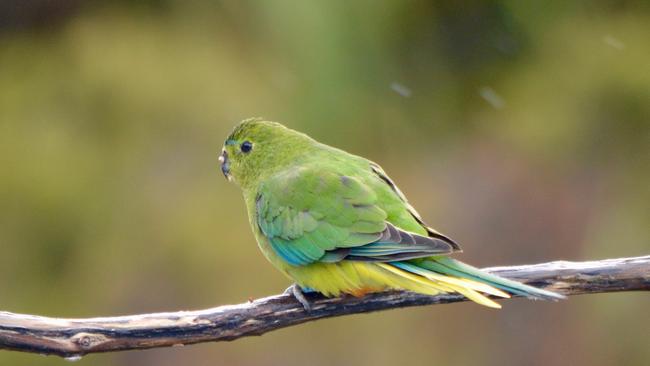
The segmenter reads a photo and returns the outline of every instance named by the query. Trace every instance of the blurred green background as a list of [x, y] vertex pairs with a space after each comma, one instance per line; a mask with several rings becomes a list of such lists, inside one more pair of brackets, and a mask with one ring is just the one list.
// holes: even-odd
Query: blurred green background
[[[646, 1], [367, 1], [347, 2], [151, 0], [147, 1], [1, 0], [0, 11], [0, 310], [53, 316], [78, 317], [204, 308], [277, 293], [290, 283], [264, 261], [252, 237], [238, 188], [222, 178], [216, 158], [224, 139], [239, 120], [256, 115], [280, 121], [322, 141], [379, 162], [405, 192], [428, 223], [457, 240], [466, 251], [457, 257], [479, 266], [522, 264], [560, 259], [585, 260], [649, 254], [650, 213], [650, 4]], [[499, 312], [468, 303], [393, 311], [319, 321], [229, 343], [87, 356], [80, 365], [448, 365], [641, 365], [650, 362], [648, 294], [623, 293], [574, 297], [560, 304], [509, 300]], [[61, 365], [67, 362], [56, 358], [2, 351], [0, 365]]]

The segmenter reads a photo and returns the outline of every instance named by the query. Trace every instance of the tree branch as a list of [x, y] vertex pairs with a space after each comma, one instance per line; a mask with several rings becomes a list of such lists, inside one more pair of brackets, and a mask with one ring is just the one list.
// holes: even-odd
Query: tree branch
[[[313, 309], [308, 313], [291, 295], [276, 295], [237, 305], [227, 305], [199, 311], [184, 311], [126, 316], [82, 319], [62, 319], [0, 312], [0, 349], [5, 349], [75, 358], [90, 353], [185, 345], [213, 341], [229, 341], [247, 336], [256, 335], [317, 319], [397, 308], [464, 301], [463, 296], [453, 295], [428, 296], [405, 292], [387, 292], [368, 295], [362, 298], [347, 297], [327, 299], [315, 294], [307, 294]], [[568, 295], [625, 291], [650, 291], [650, 256], [643, 257], [614, 259], [586, 262], [571, 262], [561, 261], [532, 265], [486, 268], [491, 273]]]

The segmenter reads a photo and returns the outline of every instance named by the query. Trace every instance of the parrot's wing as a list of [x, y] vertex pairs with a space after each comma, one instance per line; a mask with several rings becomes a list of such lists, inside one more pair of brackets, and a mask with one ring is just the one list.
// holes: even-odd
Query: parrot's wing
[[407, 200], [405, 196], [402, 192], [392, 180], [378, 164], [371, 162], [370, 164], [372, 172], [389, 186], [394, 193], [404, 204], [409, 213], [420, 225], [423, 228], [427, 231], [429, 237], [438, 238], [451, 244], [455, 251], [462, 251], [458, 244], [448, 237], [438, 232], [424, 223], [423, 219], [415, 209]]
[[260, 186], [256, 202], [256, 212], [259, 229], [268, 239], [271, 246], [278, 255], [292, 265], [304, 265], [315, 262], [335, 262], [345, 259], [384, 262], [447, 254], [454, 251], [453, 245], [443, 239], [423, 236], [402, 230], [387, 222], [387, 215], [377, 204], [377, 196], [373, 191], [356, 178], [335, 173], [328, 169], [297, 167], [275, 175]]

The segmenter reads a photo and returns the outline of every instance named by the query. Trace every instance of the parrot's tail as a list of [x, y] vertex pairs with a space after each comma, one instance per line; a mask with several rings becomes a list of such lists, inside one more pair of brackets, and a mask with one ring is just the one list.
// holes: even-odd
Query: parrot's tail
[[499, 304], [484, 295], [492, 295], [498, 297], [509, 298], [511, 294], [538, 300], [558, 300], [566, 298], [560, 294], [540, 289], [494, 275], [448, 257], [436, 257], [422, 260], [393, 262], [380, 264], [383, 268], [403, 277], [407, 276], [418, 277], [421, 285], [428, 281], [432, 287], [445, 292], [456, 292], [479, 304], [495, 308], [501, 308]]

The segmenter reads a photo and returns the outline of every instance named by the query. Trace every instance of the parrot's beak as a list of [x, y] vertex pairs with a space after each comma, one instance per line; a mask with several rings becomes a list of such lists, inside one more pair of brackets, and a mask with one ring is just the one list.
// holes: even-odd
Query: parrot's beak
[[230, 181], [231, 177], [229, 173], [230, 171], [230, 164], [228, 159], [228, 155], [225, 149], [224, 149], [218, 159], [221, 164], [221, 170], [225, 177]]

